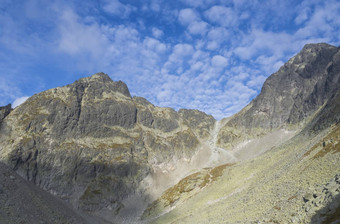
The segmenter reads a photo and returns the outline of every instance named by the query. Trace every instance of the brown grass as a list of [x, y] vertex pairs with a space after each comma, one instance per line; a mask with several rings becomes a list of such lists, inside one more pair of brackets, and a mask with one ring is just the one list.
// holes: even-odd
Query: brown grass
[[340, 125], [339, 123], [331, 133], [321, 140], [316, 144], [309, 150], [304, 154], [304, 157], [309, 156], [311, 152], [318, 148], [321, 148], [321, 150], [317, 153], [314, 155], [312, 159], [316, 159], [324, 157], [327, 154], [331, 152], [333, 153], [337, 153], [340, 152]]
[[279, 211], [281, 210], [281, 207], [277, 206], [274, 206], [273, 208]]
[[[215, 181], [221, 176], [226, 168], [235, 164], [232, 164], [226, 164], [222, 165], [212, 168], [203, 169], [203, 171], [192, 174], [186, 177], [180, 181], [175, 185], [164, 192], [160, 199], [158, 199], [151, 203], [145, 211], [144, 210], [143, 218], [150, 215], [163, 201], [164, 207], [171, 206], [177, 201], [178, 201], [183, 193], [191, 192], [195, 189], [201, 189], [206, 186]], [[197, 183], [201, 183], [198, 186]], [[188, 197], [190, 198], [192, 196], [192, 195]]]
[[288, 197], [288, 201], [298, 198], [297, 197], [295, 194], [293, 197], [292, 195], [289, 199]]
[[165, 206], [167, 206], [171, 205], [178, 200], [181, 194], [185, 192], [189, 192], [193, 190], [195, 188], [191, 187], [187, 187], [189, 186], [191, 182], [196, 181], [199, 176], [202, 173], [198, 172], [197, 172], [186, 177], [179, 182], [179, 183], [165, 191], [161, 198], [166, 202]]

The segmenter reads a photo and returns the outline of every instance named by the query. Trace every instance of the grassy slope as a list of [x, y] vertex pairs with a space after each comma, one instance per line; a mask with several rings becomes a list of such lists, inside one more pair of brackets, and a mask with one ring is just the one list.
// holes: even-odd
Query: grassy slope
[[308, 137], [300, 135], [297, 136], [285, 144], [273, 149], [262, 155], [254, 159], [226, 168], [222, 176], [217, 181], [206, 187], [196, 195], [178, 204], [169, 212], [152, 221], [154, 223], [245, 223], [262, 221], [272, 223], [285, 223], [294, 221], [300, 223], [308, 223], [318, 208], [312, 208], [307, 212], [305, 212], [303, 197], [308, 194], [313, 193], [317, 187], [325, 184], [337, 174], [340, 173], [340, 124], [339, 124], [314, 137]]

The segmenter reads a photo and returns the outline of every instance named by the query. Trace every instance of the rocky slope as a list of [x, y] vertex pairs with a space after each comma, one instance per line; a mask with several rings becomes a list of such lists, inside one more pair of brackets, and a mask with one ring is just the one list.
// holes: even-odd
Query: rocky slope
[[143, 218], [148, 222], [156, 223], [319, 223], [340, 220], [339, 213], [340, 194], [338, 177], [340, 170], [340, 147], [339, 143], [340, 129], [340, 52], [338, 48], [325, 44], [305, 45], [303, 50], [267, 79], [259, 96], [240, 112], [232, 117], [219, 122], [220, 127], [217, 139], [217, 145], [226, 149], [238, 159], [237, 164], [227, 164], [214, 168], [215, 174], [208, 170], [202, 170], [183, 179], [146, 208]]
[[339, 167], [340, 155], [340, 125], [337, 124], [318, 136], [311, 138], [304, 135], [298, 135], [289, 141], [253, 159], [229, 166], [221, 167], [223, 170], [216, 175], [211, 175], [207, 181], [202, 181], [204, 173], [199, 173], [188, 177], [167, 191], [145, 211], [144, 218], [147, 223], [330, 223], [340, 219], [339, 213], [340, 197]]
[[[340, 80], [340, 49], [326, 44], [311, 44], [304, 47], [302, 51], [267, 79], [259, 96], [240, 112], [232, 117], [217, 121], [211, 116], [199, 111], [182, 109], [177, 112], [170, 108], [158, 108], [142, 97], [131, 97], [126, 85], [122, 81], [114, 82], [105, 73], [99, 73], [66, 86], [51, 89], [35, 95], [13, 110], [9, 106], [0, 108], [0, 160], [27, 180], [69, 203], [82, 214], [98, 217], [105, 223], [138, 223], [142, 222], [171, 223], [230, 223], [273, 222], [286, 223], [291, 222], [304, 223], [315, 220], [333, 220], [339, 198], [338, 189], [339, 160]], [[311, 193], [315, 199], [306, 199]]]

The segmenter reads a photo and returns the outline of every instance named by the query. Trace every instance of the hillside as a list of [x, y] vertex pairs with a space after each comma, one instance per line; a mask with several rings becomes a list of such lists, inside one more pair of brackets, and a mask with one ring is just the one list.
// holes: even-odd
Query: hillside
[[267, 79], [259, 96], [240, 112], [230, 118], [220, 121], [221, 128], [218, 135], [216, 144], [222, 147], [227, 148], [229, 152], [239, 159], [237, 163], [231, 163], [208, 170], [200, 171], [187, 177], [168, 190], [145, 210], [143, 218], [148, 222], [155, 223], [295, 223], [319, 223], [339, 219], [340, 187], [339, 175], [340, 169], [340, 143], [340, 100], [339, 96], [340, 90], [340, 56], [338, 48], [325, 44], [305, 45], [303, 50]]

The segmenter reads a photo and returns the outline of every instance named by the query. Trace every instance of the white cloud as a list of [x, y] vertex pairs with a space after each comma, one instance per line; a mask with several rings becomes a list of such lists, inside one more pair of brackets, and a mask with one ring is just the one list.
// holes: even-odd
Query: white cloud
[[188, 44], [177, 44], [174, 46], [173, 55], [173, 56], [177, 58], [181, 58], [185, 56], [192, 55], [194, 51], [194, 47], [193, 49], [192, 45]]
[[159, 38], [163, 36], [164, 34], [165, 33], [161, 30], [155, 27], [153, 27], [152, 30], [152, 34], [155, 38]]
[[123, 4], [118, 0], [103, 0], [103, 5], [102, 7], [105, 12], [124, 18], [130, 17], [129, 16], [130, 14], [135, 8], [129, 5], [125, 5]]
[[62, 15], [61, 15], [59, 27], [60, 32], [59, 49], [60, 50], [69, 54], [74, 55], [82, 53], [90, 53], [92, 57], [97, 57], [103, 53], [107, 48], [108, 44], [108, 40], [106, 36], [102, 34], [102, 31], [97, 23], [86, 25], [80, 22], [80, 17], [71, 10], [69, 9], [64, 11]]
[[13, 103], [12, 104], [12, 108], [15, 108], [25, 102], [29, 97], [27, 96], [23, 96], [25, 97], [22, 97], [15, 99]]
[[222, 27], [216, 27], [212, 29], [211, 29], [208, 34], [208, 36], [207, 34], [208, 39], [213, 40], [220, 42], [221, 42], [225, 41], [229, 34], [228, 30]]
[[202, 21], [198, 22], [194, 21], [196, 22], [192, 22], [188, 27], [188, 31], [192, 34], [200, 34], [204, 35], [206, 32], [208, 28], [208, 24]]
[[15, 85], [15, 81], [10, 79], [9, 77], [5, 77], [5, 75], [1, 75], [0, 78], [0, 105], [7, 105], [10, 101], [8, 100], [12, 100], [16, 98], [17, 96], [21, 94], [21, 92], [19, 88]]
[[185, 8], [187, 9], [182, 9], [179, 13], [178, 18], [181, 24], [182, 23], [184, 25], [188, 25], [193, 22], [199, 20], [199, 16], [197, 14], [194, 10], [190, 8]]
[[261, 52], [261, 53], [269, 51], [272, 55], [274, 53], [276, 57], [282, 57], [285, 52], [291, 51], [297, 49], [297, 42], [293, 40], [293, 36], [284, 32], [279, 33], [262, 31], [264, 30], [253, 29], [250, 35], [246, 38], [244, 38], [245, 43], [241, 44], [241, 46], [237, 47], [234, 51], [238, 56], [244, 60], [248, 60]]
[[228, 41], [229, 34], [228, 30], [222, 27], [215, 27], [210, 30], [207, 36], [208, 39], [207, 44], [207, 49], [210, 50], [214, 50], [218, 49], [223, 42]]
[[230, 8], [222, 6], [214, 6], [212, 7], [204, 13], [205, 17], [210, 21], [214, 23], [216, 23], [224, 27], [227, 27], [235, 25], [237, 21], [237, 16], [235, 12]]
[[150, 5], [150, 9], [155, 12], [160, 12], [161, 9], [160, 2], [155, 0], [151, 2]]
[[246, 84], [248, 85], [246, 86], [253, 87], [261, 88], [261, 87], [266, 79], [266, 77], [262, 75], [258, 75], [260, 76], [255, 76], [251, 77], [251, 78]]
[[212, 65], [212, 66], [220, 68], [223, 68], [227, 66], [228, 64], [228, 60], [224, 57], [220, 55], [217, 55], [213, 56], [213, 57], [211, 61]]
[[295, 36], [301, 39], [305, 38], [306, 39], [311, 39], [316, 37], [321, 38], [320, 37], [328, 37], [325, 39], [330, 39], [329, 37], [334, 37], [334, 35], [339, 35], [334, 31], [340, 28], [339, 16], [340, 12], [340, 2], [334, 1], [324, 3], [326, 4], [322, 7], [317, 7], [314, 12], [310, 17], [310, 19], [305, 22], [305, 26], [301, 28], [296, 32]]
[[308, 8], [304, 8], [301, 12], [299, 12], [298, 16], [295, 18], [294, 22], [298, 25], [302, 24], [304, 22], [308, 19], [310, 11], [310, 9]]
[[159, 40], [151, 38], [145, 38], [143, 42], [145, 47], [148, 49], [158, 53], [162, 53], [163, 52], [167, 49], [166, 45], [160, 42]]

